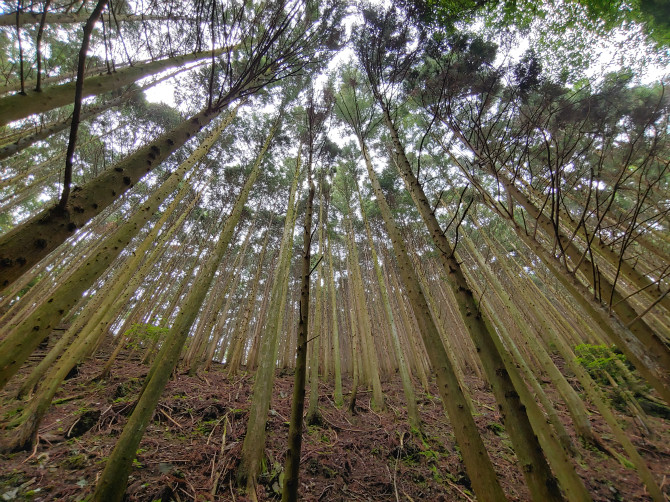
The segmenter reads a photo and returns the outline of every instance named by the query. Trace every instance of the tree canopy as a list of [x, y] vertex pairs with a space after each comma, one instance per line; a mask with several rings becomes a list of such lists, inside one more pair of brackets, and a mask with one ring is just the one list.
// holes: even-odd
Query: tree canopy
[[[90, 395], [90, 385], [108, 385], [125, 364], [147, 365], [106, 461], [82, 493], [94, 500], [122, 500], [150, 425], [162, 409], [171, 378], [219, 376], [232, 383], [253, 375], [234, 462], [225, 443], [231, 409], [214, 415], [224, 429], [218, 460], [212, 458], [209, 497], [223, 497], [223, 482], [262, 499], [268, 429], [279, 375], [294, 374], [292, 406], [281, 441], [286, 460], [276, 459], [269, 485], [284, 500], [295, 500], [305, 487], [301, 453], [305, 431], [328, 425], [327, 406], [356, 414], [365, 399], [369, 412], [406, 422], [414, 444], [429, 444], [422, 403], [440, 403], [467, 487], [448, 494], [486, 500], [524, 499], [586, 501], [603, 497], [588, 476], [595, 467], [581, 457], [588, 448], [629, 469], [647, 498], [661, 502], [669, 492], [652, 449], [666, 455], [670, 398], [670, 102], [667, 69], [670, 26], [667, 1], [598, 2], [571, 0], [545, 2], [409, 0], [388, 4], [301, 0], [254, 2], [227, 0], [134, 3], [119, 0], [19, 2], [3, 6], [0, 22], [0, 392], [3, 455], [40, 448], [41, 423], [54, 409], [54, 400], [77, 367], [94, 367], [97, 374], [77, 399]], [[505, 478], [487, 433], [503, 429], [516, 481]], [[386, 386], [398, 378], [405, 405], [401, 414], [391, 407]], [[396, 475], [406, 434], [402, 431], [394, 467]], [[496, 408], [472, 398], [480, 389]], [[324, 386], [333, 385], [332, 401], [324, 399]]]

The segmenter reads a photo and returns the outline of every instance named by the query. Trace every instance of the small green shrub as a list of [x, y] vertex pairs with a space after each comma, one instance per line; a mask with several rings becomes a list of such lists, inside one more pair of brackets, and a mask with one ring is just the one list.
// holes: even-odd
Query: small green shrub
[[134, 323], [123, 335], [129, 338], [128, 348], [133, 349], [137, 349], [144, 347], [148, 344], [158, 340], [168, 333], [168, 328], [153, 325], [145, 323]]
[[605, 345], [580, 344], [575, 347], [575, 352], [577, 356], [577, 360], [589, 373], [594, 380], [603, 385], [609, 385], [609, 381], [606, 375], [607, 372], [614, 377], [620, 373], [620, 369], [617, 366], [617, 360], [627, 364], [627, 358], [622, 354], [616, 352], [614, 347], [611, 348]]

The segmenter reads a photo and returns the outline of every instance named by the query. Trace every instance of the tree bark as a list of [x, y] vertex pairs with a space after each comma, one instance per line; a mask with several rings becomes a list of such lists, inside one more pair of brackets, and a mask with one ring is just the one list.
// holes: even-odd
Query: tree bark
[[307, 360], [307, 340], [309, 321], [309, 308], [311, 261], [311, 235], [313, 199], [315, 191], [310, 172], [308, 173], [309, 192], [306, 205], [303, 235], [302, 282], [300, 301], [300, 312], [297, 335], [297, 348], [295, 374], [292, 403], [288, 437], [288, 444], [284, 472], [284, 482], [282, 490], [282, 502], [296, 502], [299, 484], [299, 470], [302, 436]]
[[[76, 81], [48, 87], [39, 92], [27, 90], [25, 95], [17, 94], [0, 98], [0, 127], [36, 113], [41, 113], [73, 103], [75, 93]], [[96, 96], [123, 87], [148, 76], [156, 74], [169, 68], [178, 66], [212, 57], [212, 51], [203, 51], [164, 59], [124, 68], [112, 74], [102, 74], [86, 78], [83, 83], [82, 98]], [[213, 51], [215, 55], [224, 53], [229, 48], [223, 48]]]
[[0, 287], [6, 287], [22, 275], [105, 208], [138, 182], [146, 173], [152, 170], [195, 135], [215, 118], [219, 112], [203, 110], [116, 164], [114, 168], [109, 168], [83, 186], [74, 188], [65, 209], [55, 205], [46, 209], [31, 219], [17, 227], [0, 238]]
[[141, 229], [168, 196], [172, 194], [186, 174], [208, 151], [231, 120], [232, 116], [227, 120], [223, 120], [187, 160], [176, 169], [169, 177], [144, 203], [138, 212], [106, 239], [98, 252], [79, 265], [75, 273], [60, 285], [48, 300], [35, 309], [29, 317], [11, 331], [0, 343], [0, 389], [6, 384], [32, 352], [49, 334], [76, 302], [84, 291], [90, 287]]
[[150, 420], [167, 381], [177, 365], [180, 353], [213, 278], [215, 271], [227, 250], [235, 228], [239, 220], [250, 192], [261, 170], [262, 160], [270, 145], [271, 140], [278, 125], [277, 121], [261, 149], [230, 214], [226, 220], [214, 252], [207, 259], [190, 289], [167, 337], [166, 345], [170, 344], [162, 357], [155, 360], [153, 366], [155, 370], [151, 376], [147, 376], [148, 381], [137, 404], [108, 460], [96, 486], [92, 501], [97, 502], [116, 502], [122, 499], [139, 443]]

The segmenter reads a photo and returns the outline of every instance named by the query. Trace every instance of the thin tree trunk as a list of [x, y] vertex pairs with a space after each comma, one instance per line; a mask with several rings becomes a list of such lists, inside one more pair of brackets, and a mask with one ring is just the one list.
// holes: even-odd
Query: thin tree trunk
[[259, 366], [256, 374], [246, 433], [242, 449], [242, 457], [237, 472], [237, 484], [246, 486], [248, 490], [254, 490], [264, 452], [265, 440], [265, 428], [272, 396], [279, 337], [282, 329], [289, 277], [290, 255], [293, 243], [293, 230], [295, 223], [295, 200], [301, 169], [301, 161], [299, 152], [296, 164], [287, 209], [278, 265], [275, 271], [271, 299], [271, 315], [266, 326], [259, 353]]
[[[46, 125], [36, 132], [22, 136], [10, 144], [5, 144], [0, 147], [0, 160], [8, 158], [22, 151], [37, 142], [43, 140], [64, 130], [71, 125], [72, 116], [68, 116], [66, 119]], [[132, 97], [148, 89], [165, 80], [171, 78], [181, 72], [187, 70], [184, 68], [171, 73], [168, 75], [143, 86], [128, 90], [118, 97], [113, 99], [106, 100], [102, 103], [88, 108], [82, 111], [80, 118], [81, 121], [97, 116], [105, 111], [122, 105]], [[6, 186], [4, 179], [0, 184], [0, 186]], [[196, 65], [186, 68], [191, 70]]]
[[241, 318], [235, 330], [232, 347], [232, 353], [228, 361], [228, 370], [227, 374], [229, 378], [233, 377], [238, 371], [242, 361], [247, 340], [247, 333], [252, 311], [255, 304], [260, 280], [263, 268], [263, 264], [270, 233], [271, 221], [269, 222], [261, 252], [258, 261], [255, 275], [252, 281], [251, 289], [248, 293], [247, 303]]
[[309, 307], [311, 264], [311, 241], [312, 209], [315, 190], [311, 177], [310, 166], [308, 164], [308, 174], [309, 192], [306, 205], [303, 236], [302, 279], [300, 302], [300, 312], [297, 335], [297, 348], [295, 374], [292, 403], [288, 437], [288, 445], [284, 470], [284, 481], [282, 489], [282, 502], [296, 502], [299, 484], [299, 470], [302, 439], [305, 387], [307, 367], [307, 340], [309, 321]]
[[[362, 353], [367, 377], [372, 386], [373, 391], [371, 405], [376, 409], [381, 410], [384, 406], [384, 402], [379, 373], [379, 365], [375, 345], [372, 340], [371, 326], [365, 298], [363, 283], [360, 268], [360, 264], [357, 246], [355, 240], [351, 212], [350, 207], [345, 217], [347, 227], [346, 234], [346, 239], [349, 250], [349, 260], [354, 299], [357, 305], [357, 310], [360, 323], [358, 331], [360, 335], [362, 348]], [[359, 367], [359, 379], [362, 374]]]
[[[312, 325], [312, 354], [310, 366], [310, 393], [308, 410], [306, 416], [306, 424], [315, 425], [321, 423], [318, 411], [319, 387], [319, 366], [321, 338], [325, 331], [322, 327], [322, 312], [324, 289], [322, 284], [323, 280], [324, 226], [324, 218], [323, 183], [320, 183], [318, 236], [318, 264], [315, 270], [317, 272], [315, 285], [316, 291], [316, 300]], [[291, 483], [295, 482], [295, 487], [286, 480], [284, 486], [290, 486], [289, 494], [297, 493], [298, 465], [291, 466], [293, 477]], [[298, 360], [300, 356], [300, 331], [298, 331], [298, 341], [296, 363], [296, 386], [298, 381]], [[289, 443], [289, 452], [297, 453], [299, 459], [300, 446]], [[304, 406], [304, 375], [303, 378], [303, 394], [300, 398]], [[296, 407], [301, 405], [295, 400]], [[305, 347], [307, 347], [307, 338], [305, 338]], [[294, 399], [299, 397], [294, 392]], [[291, 495], [289, 500], [296, 500]], [[302, 417], [302, 405], [300, 413]], [[293, 439], [289, 433], [289, 438]], [[289, 465], [287, 456], [287, 466]]]
[[336, 294], [334, 279], [334, 272], [331, 245], [331, 240], [329, 237], [327, 247], [329, 278], [328, 276], [331, 304], [332, 339], [333, 343], [334, 389], [333, 398], [336, 406], [341, 407], [343, 403], [342, 386], [342, 379], [340, 349], [337, 309]]
[[107, 4], [108, 0], [98, 0], [97, 4], [87, 21], [83, 29], [83, 39], [78, 58], [77, 75], [75, 85], [74, 106], [72, 116], [70, 123], [71, 126], [67, 150], [66, 152], [62, 194], [58, 206], [63, 211], [67, 205], [71, 187], [73, 160], [82, 106], [86, 59], [90, 43], [90, 39], [94, 26], [98, 20]]
[[391, 337], [394, 351], [398, 361], [398, 366], [407, 405], [408, 417], [411, 427], [420, 432], [421, 425], [417, 409], [416, 398], [410, 373], [401, 346], [394, 316], [392, 310], [387, 289], [383, 277], [383, 273], [379, 263], [372, 234], [361, 195], [360, 190], [357, 185], [357, 190], [361, 211], [370, 249], [372, 256], [372, 262], [380, 291], [384, 311], [386, 315], [386, 319], [390, 327]]

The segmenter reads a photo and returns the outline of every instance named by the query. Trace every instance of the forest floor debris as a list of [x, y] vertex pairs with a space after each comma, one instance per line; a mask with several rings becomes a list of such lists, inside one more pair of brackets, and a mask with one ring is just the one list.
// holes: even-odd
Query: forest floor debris
[[[417, 393], [424, 437], [413, 434], [407, 422], [400, 377], [384, 384], [386, 410], [376, 413], [369, 407], [370, 394], [360, 389], [355, 416], [333, 406], [331, 384], [321, 384], [320, 410], [323, 424], [304, 428], [301, 466], [301, 499], [307, 501], [475, 501], [471, 487], [436, 389]], [[137, 453], [126, 496], [127, 501], [248, 500], [234, 485], [234, 472], [239, 461], [254, 377], [244, 374], [229, 380], [216, 364], [211, 371], [197, 378], [180, 374], [169, 383]], [[132, 358], [119, 360], [111, 377], [105, 381], [94, 381], [105, 360], [96, 358], [82, 365], [78, 374], [64, 383], [39, 431], [39, 445], [32, 451], [0, 456], [0, 497], [2, 501], [45, 500], [81, 500], [91, 493], [98, 477], [129, 415], [147, 369]], [[499, 420], [494, 399], [484, 383], [470, 376], [467, 381], [480, 414], [475, 418], [509, 500], [529, 500], [508, 436]], [[635, 472], [601, 451], [586, 448], [573, 438], [581, 456], [574, 463], [596, 501], [649, 501]], [[290, 411], [292, 375], [280, 371], [275, 382], [275, 391], [268, 423], [266, 458], [257, 490], [258, 501], [278, 500]], [[665, 491], [669, 495], [670, 422], [651, 417], [657, 437], [646, 437], [630, 417], [618, 415]], [[592, 425], [613, 450], [623, 453], [594, 409]], [[4, 414], [11, 413], [10, 389], [0, 398]], [[568, 414], [556, 398], [558, 411], [570, 430]]]

